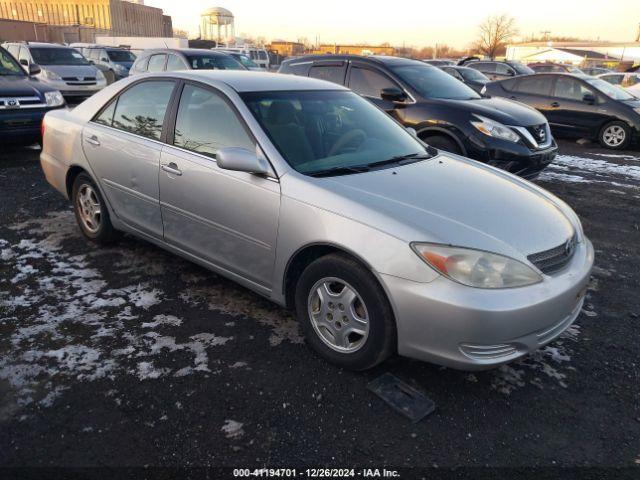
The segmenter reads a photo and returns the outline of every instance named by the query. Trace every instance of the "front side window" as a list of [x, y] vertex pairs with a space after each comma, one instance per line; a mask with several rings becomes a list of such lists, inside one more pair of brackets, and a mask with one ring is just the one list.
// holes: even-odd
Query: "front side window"
[[216, 153], [220, 148], [231, 147], [239, 147], [254, 151], [255, 144], [232, 109], [219, 94], [206, 89], [190, 85], [185, 85], [181, 97], [176, 120], [174, 139], [174, 145], [189, 150], [215, 158]]
[[237, 61], [231, 57], [226, 55], [186, 55], [190, 68], [196, 70], [210, 70], [214, 69], [227, 70], [245, 70], [245, 68]]
[[149, 61], [150, 57], [143, 57], [136, 61], [134, 65], [134, 70], [142, 72], [147, 71]]
[[369, 69], [354, 67], [350, 71], [349, 86], [350, 89], [361, 95], [376, 98], [381, 98], [381, 90], [387, 88], [398, 88], [400, 87], [386, 76], [382, 74]]
[[89, 65], [89, 62], [85, 59], [81, 53], [74, 49], [68, 48], [43, 48], [33, 47], [29, 49], [34, 62], [40, 65]]
[[353, 173], [369, 168], [374, 168], [373, 164], [382, 162], [407, 161], [417, 161], [430, 155], [426, 147], [389, 116], [367, 100], [351, 91], [281, 91], [277, 92], [251, 92], [240, 94], [243, 100], [285, 160], [298, 172], [309, 175], [325, 175]]
[[148, 64], [147, 71], [152, 72], [158, 72], [163, 71], [165, 62], [166, 56], [165, 54], [157, 54], [151, 56]]
[[178, 56], [174, 55], [169, 55], [168, 57], [166, 69], [168, 71], [184, 70], [186, 67], [184, 63]]
[[556, 81], [554, 97], [577, 101], [583, 101], [585, 94], [589, 94], [594, 95], [594, 92], [582, 83], [571, 77], [567, 76], [559, 76]]
[[506, 75], [513, 76], [515, 72], [514, 72], [512, 68], [507, 65], [503, 64], [496, 64], [496, 68], [495, 72], [500, 75]]
[[346, 69], [345, 65], [342, 64], [338, 65], [315, 65], [309, 69], [309, 77], [311, 77], [327, 81], [329, 81], [343, 86]]
[[174, 81], [148, 81], [136, 85], [124, 91], [112, 105], [114, 105], [113, 114], [110, 110], [111, 105], [100, 114], [94, 121], [109, 126], [148, 138], [158, 140], [160, 139], [167, 107], [169, 103], [174, 86]]
[[613, 85], [619, 85], [623, 82], [624, 75], [621, 75], [615, 74], [613, 75], [609, 75], [598, 77], [601, 79]]
[[16, 61], [6, 50], [0, 48], [0, 76], [24, 76], [24, 71], [20, 65]]
[[394, 73], [417, 91], [423, 97], [428, 98], [451, 99], [456, 100], [477, 99], [481, 98], [479, 94], [463, 83], [456, 80], [438, 68], [422, 64], [417, 63], [414, 65], [407, 65], [391, 67]]
[[242, 65], [248, 69], [252, 69], [259, 68], [259, 65], [257, 64], [253, 61], [247, 56], [242, 54], [237, 54], [232, 56], [237, 59]]

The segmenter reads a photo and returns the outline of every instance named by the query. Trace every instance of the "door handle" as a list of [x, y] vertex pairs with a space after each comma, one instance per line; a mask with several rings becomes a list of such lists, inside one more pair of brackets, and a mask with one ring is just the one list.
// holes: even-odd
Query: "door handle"
[[178, 168], [177, 164], [173, 162], [170, 163], [165, 165], [161, 166], [162, 170], [173, 175], [180, 176], [182, 175], [182, 171]]
[[551, 107], [556, 108], [560, 107], [560, 106], [559, 102], [552, 102], [550, 105]]
[[88, 143], [95, 146], [100, 146], [100, 142], [96, 135], [91, 135], [85, 139], [87, 143]]

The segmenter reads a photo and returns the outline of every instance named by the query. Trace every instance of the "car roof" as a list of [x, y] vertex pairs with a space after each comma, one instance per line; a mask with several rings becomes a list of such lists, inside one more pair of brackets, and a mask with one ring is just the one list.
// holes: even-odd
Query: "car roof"
[[[40, 42], [30, 42], [21, 44], [27, 47], [48, 48], [58, 48], [73, 49], [74, 47], [72, 47], [65, 45]], [[76, 47], [74, 48], [79, 48], [81, 47]]]
[[224, 56], [228, 55], [226, 52], [207, 49], [187, 48], [174, 48], [176, 49], [168, 48], [161, 48], [157, 49], [145, 49], [143, 54], [166, 53], [172, 53], [195, 54], [209, 54], [215, 56]]
[[314, 61], [339, 61], [356, 60], [383, 65], [404, 65], [417, 64], [429, 67], [429, 65], [421, 61], [402, 57], [375, 55], [366, 56], [351, 54], [318, 54], [312, 55], [301, 56], [286, 60], [282, 63], [288, 63], [293, 64]]
[[169, 72], [158, 76], [180, 77], [213, 85], [217, 82], [222, 82], [238, 92], [306, 90], [349, 90], [344, 87], [334, 83], [322, 80], [294, 75], [290, 75], [265, 72], [259, 72], [243, 70], [187, 70], [189, 71]]

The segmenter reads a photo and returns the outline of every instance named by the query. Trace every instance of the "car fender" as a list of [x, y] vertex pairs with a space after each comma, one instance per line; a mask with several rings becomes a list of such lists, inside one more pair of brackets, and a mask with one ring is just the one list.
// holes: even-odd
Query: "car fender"
[[419, 138], [423, 139], [426, 136], [431, 133], [436, 133], [441, 134], [453, 140], [461, 150], [463, 156], [467, 156], [467, 151], [460, 139], [465, 137], [459, 130], [458, 128], [451, 124], [442, 122], [444, 124], [436, 125], [429, 125], [421, 127], [419, 126], [415, 128]]

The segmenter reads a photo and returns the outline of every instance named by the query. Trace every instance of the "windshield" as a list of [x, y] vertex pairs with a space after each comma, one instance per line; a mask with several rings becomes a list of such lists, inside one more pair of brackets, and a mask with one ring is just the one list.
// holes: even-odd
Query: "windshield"
[[231, 57], [224, 55], [209, 56], [205, 55], [185, 55], [192, 69], [203, 70], [215, 69], [226, 70], [245, 70], [245, 68], [237, 61]]
[[29, 49], [35, 63], [41, 65], [89, 65], [89, 62], [76, 50], [68, 48], [40, 48], [32, 47]]
[[24, 70], [22, 68], [6, 50], [0, 48], [0, 76], [25, 76]]
[[296, 171], [310, 175], [336, 170], [335, 174], [357, 173], [356, 168], [365, 169], [373, 163], [390, 161], [396, 157], [415, 156], [430, 156], [425, 147], [385, 113], [355, 93], [348, 91], [280, 91], [276, 92], [252, 92], [242, 94], [242, 98], [284, 158]]
[[525, 75], [535, 74], [535, 71], [533, 70], [529, 67], [519, 62], [515, 61], [509, 61], [508, 64], [515, 69], [518, 74]]
[[635, 100], [634, 96], [630, 94], [622, 88], [611, 84], [601, 79], [597, 78], [585, 78], [584, 80], [591, 85], [607, 96], [615, 100]]
[[477, 70], [470, 68], [461, 68], [457, 70], [466, 80], [486, 83], [490, 80], [481, 72]]
[[399, 77], [416, 90], [421, 95], [426, 98], [452, 99], [457, 100], [477, 99], [481, 98], [474, 90], [454, 78], [450, 75], [435, 67], [421, 64], [390, 67]]
[[123, 50], [108, 50], [107, 53], [111, 61], [116, 62], [134, 62], [136, 58], [134, 54], [129, 51]]
[[242, 65], [249, 69], [254, 68], [261, 68], [247, 56], [242, 54], [237, 54], [232, 56], [237, 59]]

